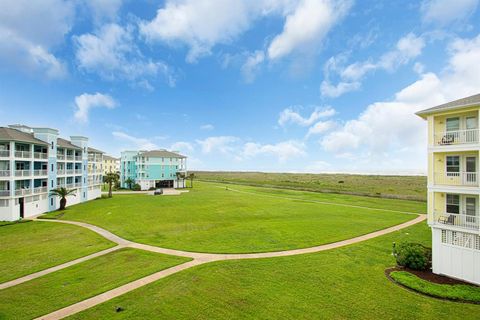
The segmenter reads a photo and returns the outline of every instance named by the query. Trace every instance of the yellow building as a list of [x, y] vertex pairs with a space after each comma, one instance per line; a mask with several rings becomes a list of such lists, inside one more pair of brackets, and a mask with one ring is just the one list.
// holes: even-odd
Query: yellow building
[[449, 276], [473, 283], [480, 284], [480, 240], [479, 211], [480, 179], [479, 175], [480, 137], [479, 133], [480, 123], [480, 94], [477, 94], [418, 112], [417, 115], [427, 120], [428, 124], [428, 222], [432, 230], [432, 262], [433, 272]]
[[120, 170], [120, 160], [119, 158], [115, 158], [107, 155], [104, 155], [103, 158], [103, 172], [105, 176], [108, 173], [112, 173], [119, 172]]

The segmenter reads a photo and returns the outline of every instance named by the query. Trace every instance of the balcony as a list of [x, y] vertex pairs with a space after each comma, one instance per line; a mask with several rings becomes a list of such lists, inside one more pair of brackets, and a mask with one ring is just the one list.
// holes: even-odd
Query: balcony
[[68, 155], [67, 154], [66, 159], [72, 161], [74, 160], [74, 156], [72, 155]]
[[460, 186], [479, 186], [478, 175], [476, 172], [435, 172], [434, 177], [434, 185]]
[[479, 216], [467, 215], [463, 214], [459, 214], [440, 212], [435, 211], [433, 217], [434, 219], [433, 224], [438, 225], [450, 226], [469, 230], [473, 230], [480, 231], [480, 226], [479, 222], [480, 222]]
[[34, 176], [46, 176], [48, 175], [48, 171], [46, 170], [34, 170], [33, 172]]
[[16, 158], [31, 158], [31, 152], [27, 151], [15, 151], [15, 153], [14, 154]]
[[66, 169], [66, 171], [65, 171], [67, 175], [73, 175], [75, 171], [72, 169]]
[[37, 159], [44, 159], [42, 160], [48, 159], [48, 155], [47, 153], [35, 152], [34, 154], [34, 158]]
[[29, 170], [15, 170], [15, 176], [18, 177], [22, 177], [29, 176], [31, 175], [31, 171]]
[[44, 193], [48, 192], [48, 188], [46, 187], [38, 187], [33, 189], [33, 193], [36, 194]]
[[0, 150], [0, 157], [5, 158], [11, 157], [10, 156], [10, 151], [8, 150]]
[[63, 154], [57, 154], [57, 160], [63, 160], [61, 161], [65, 160], [65, 155]]
[[470, 129], [468, 130], [463, 130], [443, 132], [436, 133], [434, 136], [434, 141], [435, 145], [440, 146], [456, 145], [467, 144], [474, 144], [479, 142], [479, 129]]
[[78, 161], [76, 162], [81, 161], [82, 161], [82, 156], [75, 156], [75, 161]]
[[15, 190], [15, 196], [18, 196], [29, 195], [33, 192], [32, 191], [31, 189], [19, 189]]
[[65, 169], [57, 169], [57, 175], [65, 175], [66, 172]]
[[9, 197], [10, 195], [10, 190], [0, 190], [0, 197]]
[[10, 177], [11, 173], [11, 171], [9, 170], [0, 170], [0, 177]]
[[75, 174], [82, 174], [82, 169], [75, 169]]

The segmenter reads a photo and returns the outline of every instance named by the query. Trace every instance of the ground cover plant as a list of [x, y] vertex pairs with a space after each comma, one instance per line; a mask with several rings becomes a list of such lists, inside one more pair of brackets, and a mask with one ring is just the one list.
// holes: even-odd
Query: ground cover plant
[[66, 262], [115, 246], [116, 245], [93, 232], [84, 228], [64, 224], [41, 222], [26, 222], [24, 223], [11, 223], [0, 226], [0, 283], [4, 282]]
[[[97, 225], [130, 240], [165, 247], [190, 251], [230, 253], [275, 251], [313, 246], [346, 239], [389, 227], [413, 219], [415, 215], [365, 208], [352, 207], [301, 201], [302, 193], [297, 194], [298, 199], [285, 199], [266, 195], [264, 188], [241, 187], [246, 193], [232, 191], [223, 186], [207, 183], [197, 183], [194, 188], [180, 196], [118, 195], [110, 199], [104, 199], [88, 202], [70, 207], [60, 219], [82, 221]], [[410, 210], [412, 202], [407, 201], [374, 199], [378, 203], [386, 201], [395, 201], [395, 209], [402, 210], [404, 203]], [[343, 204], [362, 202], [360, 197], [344, 196]], [[421, 212], [424, 203], [413, 202], [417, 205], [417, 211]], [[55, 217], [55, 212], [46, 217]]]
[[21, 284], [0, 291], [0, 319], [32, 319], [54, 311], [130, 282], [163, 269], [188, 261], [189, 259], [165, 255], [134, 249], [121, 249], [107, 254]]
[[480, 303], [480, 287], [461, 284], [457, 284], [453, 285], [449, 284], [441, 284], [435, 283], [422, 279], [411, 273], [406, 271], [394, 271], [390, 273], [390, 277], [400, 284], [419, 292], [428, 295], [440, 298]]
[[[393, 242], [417, 242], [430, 247], [431, 232], [425, 222], [394, 233], [342, 248], [311, 254], [277, 258], [214, 262], [183, 271], [73, 316], [70, 319], [89, 319], [93, 317], [115, 319], [148, 319], [152, 318], [173, 319], [359, 319], [433, 319], [438, 318], [461, 319], [473, 319], [478, 317], [480, 306], [444, 301], [420, 295], [404, 289], [388, 280], [383, 273], [385, 269], [396, 264], [391, 252]], [[125, 310], [116, 314], [115, 306], [120, 306]]]
[[266, 186], [329, 193], [341, 193], [363, 195], [378, 197], [395, 198], [426, 201], [427, 181], [426, 176], [392, 176], [370, 175], [348, 174], [314, 174], [280, 173], [244, 172], [217, 172], [199, 171], [195, 173], [197, 180], [220, 182], [227, 182], [257, 186]]

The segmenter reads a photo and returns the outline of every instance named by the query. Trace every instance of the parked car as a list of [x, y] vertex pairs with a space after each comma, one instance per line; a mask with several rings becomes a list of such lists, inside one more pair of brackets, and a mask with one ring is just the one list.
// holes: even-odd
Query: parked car
[[154, 195], [162, 195], [163, 193], [163, 189], [157, 189], [154, 191]]

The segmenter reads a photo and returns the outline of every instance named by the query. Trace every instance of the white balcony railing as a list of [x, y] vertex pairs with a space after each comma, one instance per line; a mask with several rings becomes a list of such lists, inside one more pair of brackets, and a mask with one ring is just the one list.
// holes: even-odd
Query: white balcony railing
[[0, 190], [0, 197], [6, 197], [10, 196], [10, 190]]
[[78, 174], [82, 174], [82, 169], [75, 169], [75, 173]]
[[34, 194], [45, 193], [48, 191], [47, 187], [36, 187], [38, 188], [34, 188], [33, 191]]
[[479, 225], [480, 220], [478, 215], [474, 216], [473, 215], [459, 214], [441, 212], [435, 211], [434, 214], [434, 219], [433, 224], [447, 225], [471, 230], [480, 230], [480, 223]]
[[7, 158], [11, 155], [10, 154], [9, 150], [0, 150], [0, 157]]
[[75, 161], [82, 161], [82, 156], [75, 156]]
[[75, 186], [75, 184], [73, 183], [69, 183], [64, 186], [67, 188], [74, 188]]
[[57, 160], [65, 160], [65, 155], [63, 154], [57, 154]]
[[20, 177], [29, 176], [31, 175], [31, 171], [29, 170], [15, 170], [15, 176]]
[[439, 185], [462, 186], [479, 186], [478, 175], [476, 172], [435, 172], [434, 177], [434, 184]]
[[15, 151], [15, 157], [18, 158], [31, 158], [31, 152], [27, 151]]
[[9, 177], [11, 175], [11, 171], [9, 170], [0, 170], [0, 177]]
[[46, 159], [48, 158], [48, 154], [47, 153], [35, 152], [34, 154], [34, 158], [37, 159]]
[[57, 175], [64, 175], [66, 173], [65, 169], [57, 169]]
[[33, 172], [34, 176], [46, 176], [48, 175], [48, 171], [46, 170], [34, 170]]
[[466, 144], [479, 143], [479, 129], [470, 129], [468, 130], [460, 130], [456, 131], [440, 132], [435, 134], [435, 145], [441, 145], [439, 146], [449, 145]]
[[32, 190], [30, 189], [19, 189], [15, 190], [15, 195], [18, 196], [27, 195], [31, 194]]
[[67, 155], [66, 158], [68, 160], [74, 160], [74, 156], [72, 155]]
[[74, 174], [75, 171], [72, 169], [66, 169], [66, 171], [65, 171], [67, 175], [71, 175]]

